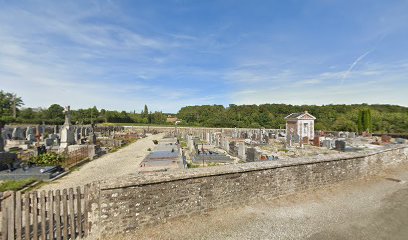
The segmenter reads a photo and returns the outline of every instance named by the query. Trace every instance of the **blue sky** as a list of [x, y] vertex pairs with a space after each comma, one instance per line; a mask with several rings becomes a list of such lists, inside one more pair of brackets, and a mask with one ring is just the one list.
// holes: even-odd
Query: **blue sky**
[[0, 89], [17, 94], [22, 97], [27, 107], [47, 107], [53, 103], [80, 108], [93, 107], [121, 110], [142, 110], [145, 103], [153, 110], [176, 112], [185, 105], [286, 103], [291, 104], [382, 103], [408, 106], [408, 1], [334, 1], [330, 0], [312, 1], [182, 1], [0, 1]]

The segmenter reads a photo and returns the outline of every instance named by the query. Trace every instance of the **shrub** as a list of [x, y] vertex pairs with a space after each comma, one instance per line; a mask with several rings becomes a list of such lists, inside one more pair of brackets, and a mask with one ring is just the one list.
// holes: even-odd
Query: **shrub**
[[28, 161], [32, 164], [38, 165], [41, 166], [51, 166], [60, 165], [64, 162], [65, 158], [63, 155], [60, 155], [56, 153], [50, 152], [51, 153], [47, 153], [39, 155], [35, 157], [33, 157]]

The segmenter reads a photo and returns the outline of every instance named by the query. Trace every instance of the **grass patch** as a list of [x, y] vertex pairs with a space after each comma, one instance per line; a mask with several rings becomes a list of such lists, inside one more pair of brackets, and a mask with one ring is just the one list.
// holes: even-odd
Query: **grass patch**
[[38, 180], [34, 179], [30, 178], [30, 179], [19, 180], [15, 181], [14, 180], [8, 181], [6, 181], [0, 184], [0, 192], [11, 191], [17, 191]]
[[190, 163], [191, 162], [187, 162], [187, 167], [190, 168], [199, 168], [200, 166], [201, 165]]
[[206, 165], [209, 167], [219, 166], [221, 164], [215, 163], [211, 163], [211, 162]]

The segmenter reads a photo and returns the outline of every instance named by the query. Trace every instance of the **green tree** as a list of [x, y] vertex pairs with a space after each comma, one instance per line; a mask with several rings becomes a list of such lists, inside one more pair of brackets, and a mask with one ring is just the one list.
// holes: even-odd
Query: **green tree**
[[17, 108], [23, 105], [23, 102], [21, 98], [16, 96], [15, 94], [10, 93], [0, 90], [0, 120], [4, 123], [9, 123], [13, 121], [15, 121], [16, 113], [18, 110]]
[[19, 107], [23, 105], [23, 102], [21, 98], [20, 97], [16, 97], [14, 94], [5, 92], [1, 90], [0, 91], [0, 116], [12, 116], [13, 114], [13, 105], [15, 102], [16, 107]]
[[143, 117], [148, 117], [149, 113], [147, 105], [145, 103], [143, 113]]
[[358, 121], [357, 126], [358, 126], [358, 130], [360, 133], [365, 131], [370, 132], [372, 132], [372, 123], [371, 110], [369, 109], [363, 109], [359, 111], [358, 117]]
[[47, 110], [47, 118], [52, 119], [57, 119], [55, 118], [64, 119], [64, 117], [65, 117], [63, 112], [64, 110], [64, 108], [58, 104], [52, 104]]

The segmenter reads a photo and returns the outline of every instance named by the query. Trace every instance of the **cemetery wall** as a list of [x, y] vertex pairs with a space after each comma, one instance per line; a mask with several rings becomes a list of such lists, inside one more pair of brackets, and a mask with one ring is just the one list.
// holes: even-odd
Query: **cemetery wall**
[[386, 169], [393, 168], [408, 162], [408, 145], [384, 149], [371, 153], [345, 153], [336, 157], [329, 157], [322, 159], [305, 158], [293, 160], [285, 160], [262, 162], [256, 162], [244, 164], [197, 169], [192, 169], [188, 171], [159, 173], [149, 176], [141, 175], [109, 181], [96, 183], [93, 185], [90, 216], [92, 224], [92, 233], [96, 236], [107, 236], [135, 230], [145, 226], [165, 222], [170, 219], [204, 213], [221, 207], [246, 204], [250, 204], [261, 199], [271, 199], [283, 195], [336, 183], [347, 180], [353, 180], [377, 174]]

